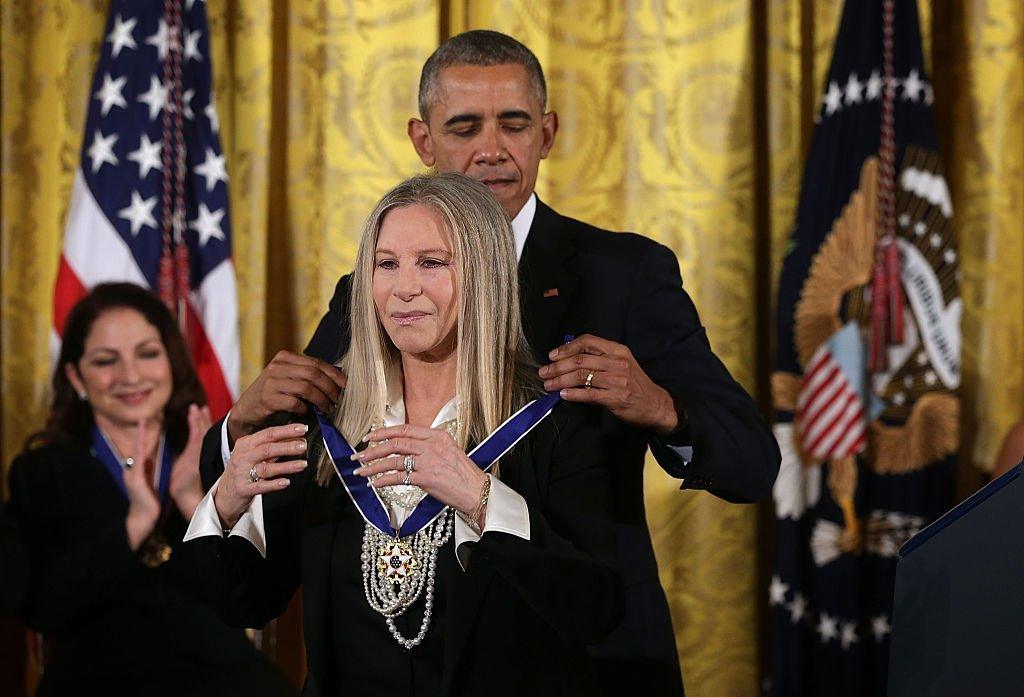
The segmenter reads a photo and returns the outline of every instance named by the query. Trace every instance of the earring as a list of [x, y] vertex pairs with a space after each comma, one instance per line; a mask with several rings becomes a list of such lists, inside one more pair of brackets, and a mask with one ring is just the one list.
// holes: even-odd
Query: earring
[[87, 393], [84, 389], [77, 391], [77, 394], [80, 400], [84, 401], [88, 401], [88, 397]]

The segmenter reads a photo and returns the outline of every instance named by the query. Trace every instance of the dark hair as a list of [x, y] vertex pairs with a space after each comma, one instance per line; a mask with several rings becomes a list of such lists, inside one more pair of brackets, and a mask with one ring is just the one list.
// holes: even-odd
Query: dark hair
[[171, 313], [158, 297], [142, 287], [128, 283], [107, 283], [96, 286], [72, 308], [65, 322], [60, 353], [54, 371], [52, 384], [53, 400], [45, 429], [31, 436], [26, 443], [26, 449], [51, 443], [72, 441], [87, 442], [94, 420], [91, 406], [77, 395], [66, 374], [65, 366], [71, 364], [77, 369], [84, 352], [86, 340], [95, 322], [108, 311], [125, 308], [137, 311], [158, 331], [167, 354], [172, 373], [172, 393], [164, 411], [164, 427], [168, 445], [180, 452], [188, 438], [187, 412], [190, 404], [205, 405], [206, 398], [191, 361], [185, 341]]
[[418, 103], [421, 119], [428, 122], [429, 110], [438, 99], [439, 77], [442, 70], [449, 67], [465, 65], [489, 67], [510, 64], [520, 65], [525, 68], [542, 109], [546, 108], [547, 100], [546, 81], [539, 61], [529, 48], [510, 36], [492, 30], [472, 30], [457, 35], [447, 40], [432, 53], [423, 66], [419, 84]]

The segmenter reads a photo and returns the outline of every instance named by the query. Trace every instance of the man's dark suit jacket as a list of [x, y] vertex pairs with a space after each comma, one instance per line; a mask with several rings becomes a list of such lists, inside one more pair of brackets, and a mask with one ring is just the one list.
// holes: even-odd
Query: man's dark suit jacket
[[[682, 695], [682, 684], [672, 626], [646, 523], [643, 493], [643, 465], [647, 445], [668, 473], [683, 480], [682, 488], [704, 489], [730, 502], [756, 502], [769, 496], [781, 461], [777, 444], [749, 395], [736, 383], [712, 351], [691, 298], [684, 292], [675, 256], [668, 248], [638, 234], [609, 232], [561, 215], [539, 201], [519, 266], [523, 319], [527, 337], [540, 365], [548, 363], [547, 352], [562, 343], [565, 334], [590, 334], [627, 345], [650, 378], [673, 396], [685, 417], [676, 432], [664, 439], [625, 424], [607, 413], [602, 416], [602, 450], [616, 470], [614, 511], [619, 544], [619, 558], [626, 587], [626, 617], [607, 642], [592, 648], [597, 673], [609, 695], [632, 694]], [[334, 363], [348, 348], [350, 275], [339, 280], [327, 312], [304, 352]], [[693, 458], [687, 465], [667, 444], [692, 445]]]
[[[594, 694], [585, 645], [602, 639], [622, 616], [622, 586], [616, 567], [614, 524], [606, 512], [613, 498], [610, 472], [598, 453], [597, 428], [579, 406], [563, 403], [500, 459], [501, 480], [525, 498], [529, 512], [530, 541], [503, 532], [487, 531], [472, 548], [465, 572], [458, 569], [451, 543], [438, 550], [438, 593], [435, 598], [435, 616], [424, 644], [409, 652], [401, 650], [365, 599], [360, 572], [360, 555], [365, 523], [335, 476], [323, 487], [314, 481], [320, 434], [311, 430], [310, 464], [284, 491], [263, 495], [267, 556], [265, 560], [248, 541], [237, 538], [202, 537], [185, 544], [224, 619], [235, 626], [258, 627], [282, 613], [300, 583], [303, 590], [303, 627], [310, 671], [303, 695], [371, 695], [385, 697], [413, 694], [579, 697]], [[206, 440], [201, 468], [204, 485], [208, 490], [222, 473], [218, 444]], [[411, 637], [419, 627], [418, 619], [403, 633]], [[395, 623], [423, 607], [422, 599]], [[415, 680], [411, 675], [433, 675], [435, 680]]]

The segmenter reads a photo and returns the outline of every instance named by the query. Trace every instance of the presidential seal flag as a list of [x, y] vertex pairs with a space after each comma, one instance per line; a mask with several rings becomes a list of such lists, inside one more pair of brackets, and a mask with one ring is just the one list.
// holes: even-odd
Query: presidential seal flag
[[953, 462], [959, 439], [957, 390], [960, 379], [960, 271], [948, 188], [943, 175], [931, 111], [934, 95], [924, 69], [916, 4], [912, 1], [859, 0], [845, 4], [808, 158], [796, 220], [780, 278], [777, 321], [778, 347], [772, 383], [776, 435], [784, 458], [774, 491], [778, 551], [768, 592], [773, 628], [771, 694], [788, 697], [803, 695], [879, 695], [885, 693], [894, 579], [898, 546], [953, 504]]
[[73, 185], [54, 296], [53, 356], [57, 355], [61, 329], [72, 306], [96, 283], [128, 281], [157, 291], [179, 319], [214, 416], [225, 414], [238, 392], [238, 339], [235, 276], [232, 262], [226, 167], [219, 140], [219, 125], [212, 92], [208, 26], [203, 0], [112, 0], [99, 60], [91, 88], [80, 162]]

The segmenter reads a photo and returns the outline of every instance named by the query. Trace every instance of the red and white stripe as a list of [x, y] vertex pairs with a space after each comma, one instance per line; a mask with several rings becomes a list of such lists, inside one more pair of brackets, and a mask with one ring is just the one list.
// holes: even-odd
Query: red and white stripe
[[[95, 285], [106, 282], [128, 282], [149, 288], [148, 284], [131, 251], [104, 214], [79, 172], [75, 178], [54, 294], [53, 316], [52, 357], [56, 359], [63, 327], [70, 309]], [[191, 293], [188, 311], [187, 330], [192, 357], [215, 419], [229, 410], [238, 392], [239, 355], [237, 327], [237, 301], [233, 266], [229, 258], [209, 273], [200, 286]]]
[[827, 344], [823, 344], [814, 354], [805, 373], [802, 388], [797, 400], [796, 422], [797, 431], [802, 451], [816, 460], [849, 456], [862, 451], [866, 445], [866, 421], [864, 408], [859, 396], [832, 355]]

